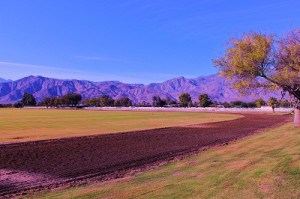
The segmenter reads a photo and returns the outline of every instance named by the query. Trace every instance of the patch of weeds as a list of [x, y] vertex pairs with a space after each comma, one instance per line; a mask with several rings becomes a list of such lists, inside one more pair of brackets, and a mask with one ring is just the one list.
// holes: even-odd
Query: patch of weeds
[[290, 172], [292, 165], [292, 159], [291, 157], [287, 155], [285, 158], [280, 161], [279, 162], [274, 168], [272, 171], [275, 173], [279, 173], [288, 174]]
[[72, 199], [86, 199], [99, 198], [99, 194], [100, 196], [101, 192], [96, 192], [98, 191], [90, 193], [86, 193], [76, 196], [72, 197]]
[[299, 180], [300, 178], [300, 168], [295, 168], [297, 169], [293, 169], [290, 171], [290, 175], [293, 176], [299, 176]]
[[249, 183], [241, 179], [237, 179], [237, 180], [234, 185], [237, 189], [243, 189], [249, 185]]
[[260, 169], [255, 170], [253, 174], [253, 177], [258, 178], [263, 176], [265, 172], [265, 169], [260, 168]]
[[289, 173], [289, 178], [293, 185], [297, 186], [298, 188], [300, 185], [300, 179], [299, 181], [300, 177], [300, 169], [299, 167], [297, 168], [293, 168]]
[[275, 149], [273, 150], [267, 151], [265, 155], [265, 156], [273, 158], [277, 158], [282, 156], [283, 154], [281, 149]]

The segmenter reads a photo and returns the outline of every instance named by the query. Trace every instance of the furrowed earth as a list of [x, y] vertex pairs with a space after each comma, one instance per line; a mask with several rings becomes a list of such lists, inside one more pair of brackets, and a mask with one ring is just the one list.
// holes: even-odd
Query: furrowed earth
[[156, 165], [162, 162], [168, 161], [181, 156], [199, 152], [199, 150], [218, 145], [227, 143], [278, 125], [291, 120], [291, 116], [287, 115], [251, 114], [246, 114], [242, 113], [243, 117], [234, 120], [202, 124], [142, 130], [121, 133], [49, 140], [0, 145], [0, 196], [5, 197], [15, 196], [18, 194], [25, 194], [38, 190], [51, 189], [62, 186], [71, 186], [92, 181], [103, 181], [121, 177], [129, 173], [133, 170], [140, 169], [142, 170], [152, 165]]

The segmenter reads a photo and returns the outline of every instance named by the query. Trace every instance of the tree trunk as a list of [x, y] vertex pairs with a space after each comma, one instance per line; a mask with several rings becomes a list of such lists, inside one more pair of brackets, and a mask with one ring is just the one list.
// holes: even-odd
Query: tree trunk
[[300, 109], [295, 108], [294, 111], [294, 127], [300, 127]]

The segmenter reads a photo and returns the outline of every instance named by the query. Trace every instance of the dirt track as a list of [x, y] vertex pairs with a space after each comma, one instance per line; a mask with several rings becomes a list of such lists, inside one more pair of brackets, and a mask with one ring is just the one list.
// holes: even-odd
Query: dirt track
[[7, 196], [20, 192], [43, 189], [46, 187], [51, 188], [70, 183], [87, 181], [93, 178], [97, 178], [97, 180], [104, 180], [122, 176], [131, 169], [144, 167], [160, 161], [169, 160], [177, 156], [199, 150], [199, 149], [224, 143], [247, 136], [263, 129], [291, 120], [291, 116], [285, 115], [243, 114], [246, 117], [230, 121], [209, 124], [180, 127], [173, 127], [124, 133], [72, 138], [12, 144], [0, 146], [0, 197]]

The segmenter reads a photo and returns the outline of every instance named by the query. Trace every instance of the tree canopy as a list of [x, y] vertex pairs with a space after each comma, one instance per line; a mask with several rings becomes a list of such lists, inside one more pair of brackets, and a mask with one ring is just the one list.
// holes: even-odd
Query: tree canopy
[[170, 105], [170, 103], [172, 103], [171, 99], [167, 98], [168, 99], [162, 99], [158, 96], [153, 96], [152, 99], [152, 106], [155, 107], [164, 107], [166, 105]]
[[119, 107], [127, 107], [132, 106], [132, 102], [129, 97], [122, 97], [114, 101], [114, 106]]
[[74, 107], [78, 105], [78, 103], [82, 100], [82, 96], [80, 94], [74, 93], [69, 93], [67, 94], [62, 97], [63, 103], [64, 104], [67, 106], [74, 106]]
[[266, 105], [266, 102], [261, 98], [257, 99], [254, 103], [257, 105], [255, 106], [259, 108]]
[[153, 96], [152, 99], [152, 106], [155, 107], [161, 107], [162, 101], [160, 97], [158, 96]]
[[281, 38], [279, 38], [272, 34], [252, 33], [246, 34], [241, 38], [238, 39], [234, 38], [231, 40], [224, 56], [214, 60], [215, 65], [220, 69], [221, 75], [225, 76], [229, 80], [233, 81], [235, 88], [245, 94], [258, 88], [269, 89], [276, 89], [281, 88], [284, 93], [288, 93], [293, 99], [293, 104], [298, 110], [300, 107], [300, 29], [292, 31]]
[[203, 107], [208, 107], [213, 104], [212, 100], [210, 98], [207, 94], [200, 94], [198, 98], [199, 98], [200, 106]]
[[275, 97], [271, 97], [270, 99], [269, 97], [268, 104], [268, 105], [272, 107], [273, 108], [274, 106], [274, 109], [277, 105], [278, 107], [278, 101]]
[[191, 97], [189, 93], [182, 93], [179, 97], [179, 102], [181, 107], [188, 107], [192, 106], [192, 101]]
[[21, 103], [23, 106], [35, 106], [36, 104], [36, 100], [34, 96], [32, 94], [28, 93], [24, 93]]

